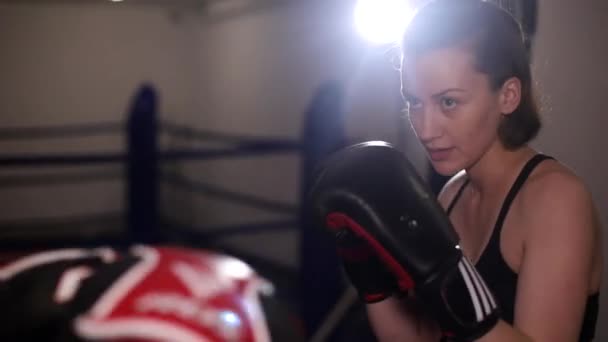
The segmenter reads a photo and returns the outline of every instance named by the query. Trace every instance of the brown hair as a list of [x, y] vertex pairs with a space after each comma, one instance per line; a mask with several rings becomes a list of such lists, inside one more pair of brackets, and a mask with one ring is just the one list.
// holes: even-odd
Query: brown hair
[[488, 75], [492, 89], [497, 92], [509, 78], [516, 77], [521, 81], [521, 102], [514, 112], [504, 117], [498, 129], [499, 138], [506, 148], [515, 149], [527, 143], [537, 135], [541, 126], [539, 111], [534, 97], [528, 51], [520, 24], [508, 12], [489, 2], [478, 0], [435, 0], [429, 2], [419, 9], [409, 24], [403, 39], [401, 48], [404, 58], [438, 48], [463, 45], [471, 48], [475, 56], [477, 70]]

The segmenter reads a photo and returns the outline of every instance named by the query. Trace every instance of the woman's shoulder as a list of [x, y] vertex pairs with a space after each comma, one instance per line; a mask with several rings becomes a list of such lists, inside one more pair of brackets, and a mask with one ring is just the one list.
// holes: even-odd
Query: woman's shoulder
[[466, 171], [462, 170], [449, 179], [443, 187], [438, 196], [438, 201], [445, 210], [453, 200], [459, 190], [464, 184], [468, 178]]
[[[555, 160], [550, 160], [540, 164], [525, 182], [518, 195], [518, 199], [514, 204], [518, 213], [524, 218], [524, 222], [531, 222], [535, 228], [544, 231], [550, 227], [556, 228], [555, 222], [571, 222], [578, 219], [583, 223], [593, 219], [595, 209], [591, 193], [581, 178], [572, 170], [565, 165]], [[586, 225], [592, 230], [594, 225]], [[547, 224], [536, 224], [544, 221]], [[566, 229], [566, 225], [560, 225]]]
[[533, 208], [539, 206], [555, 204], [562, 202], [567, 203], [584, 199], [591, 196], [591, 194], [584, 182], [575, 172], [565, 165], [556, 160], [547, 160], [539, 165], [525, 182], [521, 190], [519, 195], [525, 207]]

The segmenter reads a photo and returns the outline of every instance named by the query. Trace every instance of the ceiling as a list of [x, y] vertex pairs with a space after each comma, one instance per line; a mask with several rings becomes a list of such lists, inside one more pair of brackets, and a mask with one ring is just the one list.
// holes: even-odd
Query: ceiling
[[119, 3], [113, 3], [109, 0], [0, 0], [0, 3], [11, 4], [78, 4], [93, 5], [116, 6], [155, 6], [177, 8], [200, 8], [212, 3], [223, 1], [230, 2], [234, 0], [124, 0]]
[[[289, 0], [124, 0], [118, 3], [114, 3], [109, 0], [0, 0], [0, 4], [26, 4], [30, 5], [67, 4], [110, 6], [150, 6], [161, 7], [172, 10], [195, 11], [200, 14], [205, 13], [209, 16], [219, 20], [225, 18], [229, 18], [283, 4], [293, 3], [295, 1]], [[317, 1], [329, 1], [327, 0], [314, 0]], [[306, 0], [312, 3], [313, 0]]]
[[[190, 6], [194, 6], [204, 4], [208, 2], [217, 1], [217, 0], [145, 0], [123, 0], [120, 5], [126, 4], [139, 5], [157, 5], [164, 6], [169, 5]], [[0, 3], [5, 3], [18, 4], [22, 3], [35, 4], [64, 3], [81, 4], [108, 4], [112, 2], [109, 0], [0, 0]]]

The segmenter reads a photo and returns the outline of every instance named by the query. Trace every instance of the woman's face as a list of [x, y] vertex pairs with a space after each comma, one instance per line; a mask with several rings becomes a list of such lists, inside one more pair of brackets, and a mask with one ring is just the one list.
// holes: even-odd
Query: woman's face
[[435, 170], [442, 175], [451, 175], [476, 163], [493, 144], [499, 144], [498, 127], [501, 118], [500, 91], [492, 91], [487, 75], [474, 70], [474, 55], [465, 49], [455, 47], [429, 51], [411, 58], [406, 55], [402, 65], [402, 93], [408, 107], [409, 119], [418, 138], [424, 147]]

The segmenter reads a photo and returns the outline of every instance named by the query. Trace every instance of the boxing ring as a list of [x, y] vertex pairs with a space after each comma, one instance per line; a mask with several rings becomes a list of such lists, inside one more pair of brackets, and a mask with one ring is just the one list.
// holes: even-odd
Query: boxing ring
[[[0, 224], [0, 255], [4, 260], [27, 252], [55, 248], [109, 246], [124, 247], [138, 243], [186, 245], [190, 247], [211, 249], [231, 254], [248, 262], [264, 274], [267, 269], [271, 279], [276, 282], [280, 294], [297, 299], [302, 322], [313, 331], [337, 299], [344, 286], [331, 240], [325, 239], [322, 232], [311, 228], [301, 203], [309, 188], [316, 164], [328, 154], [347, 144], [342, 111], [342, 93], [339, 85], [331, 83], [320, 87], [307, 109], [299, 140], [274, 139], [246, 137], [196, 129], [160, 120], [158, 98], [155, 88], [148, 84], [141, 86], [133, 95], [125, 122], [120, 122], [48, 127], [0, 128], [0, 139], [4, 141], [59, 139], [75, 139], [97, 135], [125, 135], [126, 147], [124, 151], [81, 153], [16, 154], [0, 153], [0, 170], [71, 168], [122, 165], [125, 172], [96, 172], [63, 174], [57, 172], [20, 176], [0, 176], [0, 190], [8, 188], [17, 189], [34, 185], [74, 183], [81, 184], [102, 179], [124, 180], [125, 212], [54, 219], [51, 223], [41, 217], [39, 225]], [[209, 163], [220, 160], [273, 155], [279, 154], [299, 156], [300, 166], [299, 204], [293, 204], [272, 200], [259, 196], [231, 191], [207, 182], [189, 179], [176, 172], [163, 170], [163, 163], [195, 161]], [[197, 196], [232, 202], [277, 214], [285, 218], [267, 222], [218, 227], [193, 227], [176, 222], [163, 213], [160, 198], [162, 185], [169, 185]], [[285, 271], [284, 267], [276, 267], [272, 263], [215, 243], [221, 237], [286, 229], [298, 231], [300, 236], [299, 249], [299, 272]], [[119, 221], [126, 223], [123, 230], [92, 233], [83, 232], [57, 238], [38, 238], [34, 232], [70, 225], [75, 228], [88, 226], [91, 222], [104, 227]], [[223, 148], [160, 149], [160, 135], [223, 144]], [[25, 237], [8, 237], [2, 232], [28, 229], [33, 232]]]

